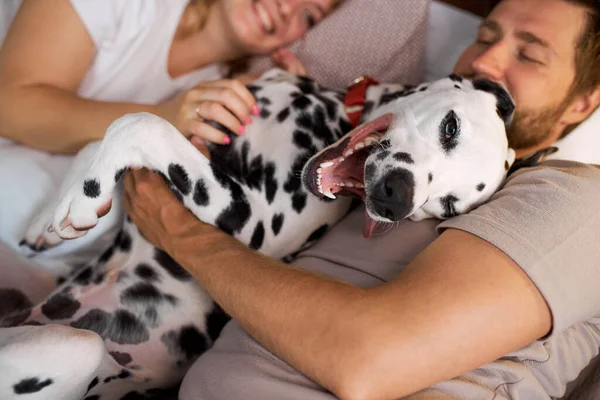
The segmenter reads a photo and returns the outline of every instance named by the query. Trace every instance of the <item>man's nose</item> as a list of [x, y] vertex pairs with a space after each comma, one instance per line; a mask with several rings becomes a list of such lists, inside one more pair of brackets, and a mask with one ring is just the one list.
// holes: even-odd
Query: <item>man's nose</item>
[[476, 75], [493, 81], [502, 82], [504, 81], [504, 74], [509, 60], [508, 55], [509, 54], [506, 43], [501, 41], [489, 46], [489, 47], [483, 52], [473, 60], [472, 67]]

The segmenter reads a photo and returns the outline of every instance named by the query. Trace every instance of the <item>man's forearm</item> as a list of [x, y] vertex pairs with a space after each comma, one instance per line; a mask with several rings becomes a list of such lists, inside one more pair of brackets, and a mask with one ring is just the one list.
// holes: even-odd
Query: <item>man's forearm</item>
[[[183, 241], [179, 249], [199, 249], [195, 252], [175, 253], [175, 258], [190, 271], [211, 296], [256, 339], [271, 351], [303, 373], [343, 398], [396, 398], [407, 395], [482, 365], [519, 348], [547, 333], [551, 318], [543, 298], [529, 279], [512, 260], [485, 241], [462, 232], [455, 231], [447, 233], [436, 249], [426, 251], [394, 281], [376, 288], [365, 290], [297, 269], [259, 255], [219, 232], [213, 234], [207, 243], [207, 235], [202, 235], [203, 242]], [[481, 265], [489, 266], [484, 274]]]
[[0, 135], [40, 150], [61, 153], [75, 153], [90, 142], [102, 139], [107, 128], [116, 119], [125, 114], [144, 111], [156, 112], [156, 106], [128, 103], [99, 102], [80, 98], [74, 93], [44, 85], [34, 85], [30, 86], [18, 86], [0, 87]]

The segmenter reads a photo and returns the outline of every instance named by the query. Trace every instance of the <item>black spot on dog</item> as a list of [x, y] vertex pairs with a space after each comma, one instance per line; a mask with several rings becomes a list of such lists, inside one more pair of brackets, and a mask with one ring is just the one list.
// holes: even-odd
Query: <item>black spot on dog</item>
[[120, 379], [125, 379], [131, 376], [131, 374], [129, 371], [125, 370], [121, 370], [119, 374], [111, 376], [108, 377], [104, 379], [104, 383], [107, 383], [113, 380]]
[[147, 398], [146, 396], [135, 391], [130, 391], [132, 392], [129, 392], [125, 395], [118, 400], [147, 400]]
[[136, 303], [149, 304], [155, 304], [163, 301], [163, 296], [161, 292], [153, 285], [145, 282], [141, 282], [129, 287], [121, 292], [120, 299], [121, 303], [125, 305], [131, 305]]
[[114, 252], [114, 246], [112, 246], [106, 250], [100, 257], [98, 261], [100, 262], [98, 263], [105, 263], [113, 256]]
[[149, 332], [146, 326], [141, 322], [130, 312], [126, 310], [118, 310], [114, 312], [109, 331], [107, 333], [107, 337], [114, 342], [120, 344], [138, 344], [148, 341], [149, 337]]
[[123, 175], [129, 171], [129, 169], [130, 168], [126, 167], [118, 170], [115, 175], [115, 183], [119, 181], [123, 176]]
[[179, 331], [173, 330], [166, 332], [161, 336], [161, 340], [171, 355], [179, 359], [183, 358], [183, 361], [191, 361], [201, 354], [207, 349], [208, 345], [206, 338], [196, 327], [192, 325], [183, 326]]
[[422, 92], [423, 92], [427, 90], [428, 88], [428, 86], [424, 86], [422, 87], [417, 91]]
[[190, 193], [191, 189], [191, 183], [187, 173], [181, 165], [171, 163], [168, 168], [168, 174], [173, 184], [182, 194], [186, 196]]
[[52, 320], [66, 319], [72, 317], [80, 307], [81, 305], [78, 301], [68, 294], [58, 293], [52, 296], [41, 308], [42, 313], [47, 317]]
[[191, 280], [192, 276], [183, 268], [168, 254], [160, 249], [156, 248], [155, 251], [154, 258], [158, 263], [162, 267], [174, 278], [183, 281]]
[[252, 160], [249, 166], [249, 169], [245, 180], [247, 185], [251, 188], [260, 189], [264, 176], [263, 177], [264, 170], [263, 166], [262, 155], [259, 155]]
[[259, 104], [264, 105], [271, 105], [272, 103], [270, 99], [266, 97], [262, 97], [257, 100]]
[[104, 338], [109, 327], [111, 320], [111, 316], [109, 313], [99, 309], [93, 309], [75, 321], [71, 322], [71, 326], [78, 329], [85, 329], [90, 330], [95, 332], [99, 335]]
[[164, 297], [170, 304], [174, 306], [178, 304], [179, 300], [178, 298], [171, 294], [165, 294]]
[[283, 123], [287, 118], [290, 114], [290, 108], [288, 107], [286, 107], [283, 109], [277, 114], [276, 119], [278, 123]]
[[443, 218], [450, 218], [458, 215], [458, 211], [456, 209], [456, 205], [454, 204], [460, 200], [455, 196], [450, 194], [440, 199], [441, 204], [444, 209], [444, 213], [442, 215]]
[[[334, 120], [337, 116], [337, 109], [338, 111], [337, 103], [328, 98], [324, 96], [319, 94], [315, 94], [315, 98], [316, 96], [325, 106], [327, 116], [330, 120]], [[364, 113], [364, 109], [363, 107], [363, 111]]]
[[296, 130], [293, 134], [293, 141], [296, 146], [307, 150], [311, 153], [316, 153], [317, 149], [314, 145], [312, 139], [310, 135], [300, 130]]
[[284, 214], [279, 213], [281, 214], [276, 214], [273, 216], [271, 225], [272, 231], [275, 236], [277, 236], [281, 230], [284, 220]]
[[390, 153], [391, 152], [387, 150], [383, 150], [385, 151], [382, 151], [376, 155], [376, 159], [380, 161], [385, 159]]
[[365, 116], [369, 114], [373, 109], [375, 105], [375, 104], [373, 101], [369, 100], [370, 101], [366, 101], [363, 107], [362, 117], [363, 116]]
[[496, 98], [496, 103], [498, 114], [505, 124], [506, 125], [510, 124], [515, 108], [515, 104], [507, 90], [502, 86], [496, 82], [493, 82], [486, 79], [473, 80], [473, 85], [475, 89], [493, 94]]
[[308, 238], [306, 242], [309, 243], [316, 241], [317, 241], [323, 237], [327, 231], [329, 227], [326, 223], [317, 229], [313, 232], [311, 234]]
[[454, 87], [454, 88], [459, 89], [461, 89], [461, 86], [455, 84]]
[[53, 379], [48, 379], [41, 381], [37, 378], [29, 378], [21, 380], [18, 384], [13, 385], [14, 394], [20, 394], [18, 395], [35, 393], [40, 391], [53, 383]]
[[388, 139], [387, 139], [380, 141], [379, 144], [380, 147], [385, 150], [391, 147], [391, 141]]
[[117, 363], [123, 366], [125, 366], [132, 361], [132, 356], [128, 353], [113, 351], [115, 352], [109, 352], [110, 355], [114, 358]]
[[292, 206], [295, 211], [299, 214], [300, 214], [305, 207], [306, 206], [307, 198], [307, 194], [303, 192], [297, 192], [292, 195]]
[[302, 169], [308, 158], [308, 153], [302, 153], [296, 157], [288, 174], [287, 179], [282, 188], [288, 193], [295, 193], [301, 189], [301, 179], [300, 177]]
[[373, 164], [369, 164], [365, 167], [364, 178], [365, 182], [371, 180], [375, 174], [376, 170], [376, 166]]
[[88, 179], [84, 181], [83, 188], [84, 195], [91, 198], [97, 198], [100, 194], [100, 183], [95, 179]]
[[157, 272], [150, 266], [147, 264], [141, 263], [136, 267], [134, 271], [137, 276], [145, 280], [150, 282], [154, 282], [159, 280], [159, 276]]
[[90, 383], [87, 388], [87, 392], [88, 392], [96, 386], [99, 382], [99, 381], [98, 377], [95, 377]]
[[132, 239], [130, 235], [125, 230], [121, 230], [123, 231], [120, 231], [115, 240], [115, 241], [114, 245], [118, 247], [121, 251], [125, 252], [129, 252], [131, 250], [132, 244]]
[[334, 143], [336, 138], [331, 130], [327, 124], [325, 110], [320, 104], [314, 107], [313, 119], [314, 125], [313, 134], [317, 137], [321, 139], [325, 144], [329, 144]]
[[[30, 309], [33, 305], [31, 301], [27, 297], [24, 293], [16, 289], [8, 288], [0, 288], [0, 319], [2, 319], [17, 312], [21, 312]], [[23, 321], [13, 321], [14, 324], [17, 324]], [[23, 318], [24, 320], [28, 315]], [[4, 324], [7, 321], [3, 321]]]
[[231, 235], [240, 231], [245, 226], [251, 215], [251, 210], [250, 205], [240, 185], [221, 170], [215, 164], [211, 162], [212, 171], [218, 183], [224, 188], [229, 189], [231, 202], [226, 209], [223, 210], [216, 219], [215, 224], [218, 228]]
[[91, 266], [87, 266], [89, 267], [86, 267], [82, 270], [77, 275], [74, 280], [74, 283], [81, 285], [88, 285], [90, 284], [92, 280], [93, 270]]
[[276, 168], [274, 162], [270, 162], [265, 165], [265, 171], [264, 169], [265, 177], [265, 190], [266, 198], [269, 204], [272, 204], [276, 194], [278, 187], [278, 183], [275, 177], [275, 172]]
[[265, 232], [264, 225], [262, 221], [259, 221], [256, 226], [252, 235], [251, 240], [249, 246], [252, 249], [257, 250], [261, 248], [264, 241]]
[[403, 162], [409, 164], [414, 164], [414, 161], [411, 155], [405, 152], [398, 152], [393, 155], [394, 160], [398, 161], [399, 162]]
[[315, 85], [313, 81], [306, 77], [300, 77], [299, 76], [300, 80], [297, 86], [303, 92], [301, 93], [307, 94], [314, 93], [316, 88], [315, 89]]
[[476, 188], [479, 192], [483, 191], [486, 186], [484, 183], [479, 183], [481, 184], [478, 184]]
[[207, 206], [209, 203], [209, 194], [203, 179], [197, 179], [194, 189], [193, 199], [196, 205], [201, 206]]
[[463, 78], [455, 74], [452, 74], [448, 76], [449, 79], [456, 82], [463, 82]]
[[210, 313], [207, 314], [206, 318], [206, 322], [207, 332], [210, 338], [213, 342], [217, 339], [226, 323], [229, 322], [230, 318], [217, 303], [213, 303], [213, 308]]
[[306, 130], [311, 132], [314, 131], [314, 127], [313, 120], [310, 114], [304, 112], [299, 114], [296, 118], [295, 123], [298, 128], [302, 128]]
[[428, 176], [428, 183], [431, 183], [433, 179], [433, 177], [432, 173], [429, 173]]
[[312, 102], [309, 97], [305, 96], [298, 96], [297, 98], [293, 100], [292, 104], [291, 104], [293, 108], [303, 111], [307, 109], [312, 103]]
[[260, 117], [264, 119], [268, 118], [271, 114], [271, 113], [268, 109], [263, 107], [260, 111]]

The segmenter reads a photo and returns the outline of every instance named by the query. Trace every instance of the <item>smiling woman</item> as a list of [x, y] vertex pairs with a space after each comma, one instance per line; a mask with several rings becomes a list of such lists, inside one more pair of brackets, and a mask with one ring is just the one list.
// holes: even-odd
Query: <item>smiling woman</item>
[[[99, 2], [80, 0], [45, 2], [24, 0], [12, 22], [10, 30], [0, 52], [0, 112], [3, 116], [0, 135], [41, 150], [65, 153], [76, 152], [89, 142], [101, 139], [111, 121], [127, 113], [148, 111], [167, 119], [187, 137], [193, 137], [227, 145], [230, 138], [203, 121], [214, 120], [235, 133], [242, 134], [253, 116], [258, 114], [256, 102], [251, 94], [240, 82], [222, 79], [227, 75], [229, 64], [244, 57], [260, 54], [271, 54], [298, 39], [328, 14], [335, 0], [175, 0], [168, 2], [157, 0], [114, 0]], [[278, 62], [288, 70], [299, 63], [291, 54], [278, 52]], [[27, 110], [41, 110], [35, 119], [30, 118]], [[3, 8], [13, 4], [3, 3]]]

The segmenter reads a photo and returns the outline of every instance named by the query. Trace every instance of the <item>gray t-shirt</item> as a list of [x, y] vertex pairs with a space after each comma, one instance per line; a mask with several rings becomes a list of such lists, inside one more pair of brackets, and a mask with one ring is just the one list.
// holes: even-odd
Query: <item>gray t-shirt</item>
[[600, 167], [565, 161], [548, 161], [540, 166], [519, 171], [510, 177], [502, 188], [485, 204], [469, 213], [444, 222], [429, 220], [419, 222], [403, 221], [389, 231], [368, 239], [362, 237], [364, 208], [355, 210], [337, 225], [316, 245], [300, 254], [295, 264], [309, 270], [341, 279], [362, 287], [377, 285], [394, 277], [445, 228], [454, 228], [469, 232], [491, 243], [511, 257], [529, 276], [543, 295], [552, 312], [553, 328], [549, 336], [495, 362], [450, 381], [435, 386], [430, 390], [445, 396], [440, 398], [480, 399], [492, 395], [532, 400], [563, 396], [567, 383], [573, 380], [598, 352], [600, 342]]

